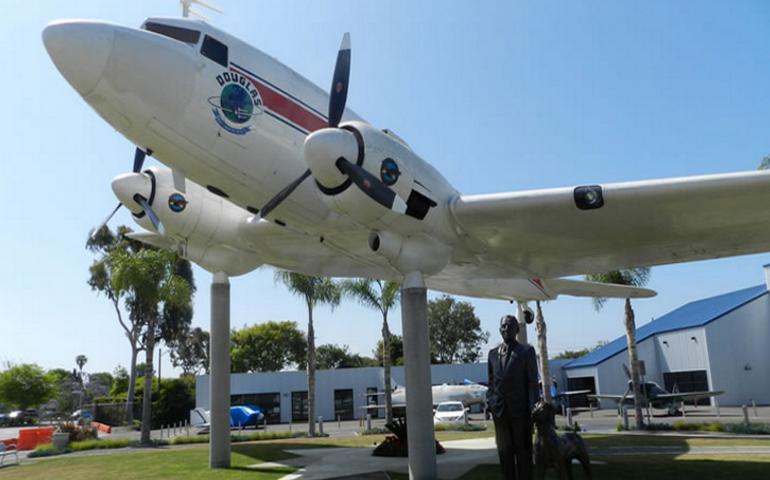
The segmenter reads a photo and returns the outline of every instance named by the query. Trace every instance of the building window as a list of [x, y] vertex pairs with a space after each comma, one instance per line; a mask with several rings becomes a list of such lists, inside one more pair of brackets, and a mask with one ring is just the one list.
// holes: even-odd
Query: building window
[[[583, 377], [567, 378], [567, 391], [584, 390], [589, 390], [591, 394], [596, 394], [595, 377], [591, 376], [592, 377]], [[585, 395], [571, 395], [567, 397], [568, 401], [568, 406], [572, 408], [579, 407], [588, 408], [590, 403], [586, 393]]]
[[201, 54], [226, 68], [228, 67], [228, 46], [205, 34], [201, 49]]
[[[366, 400], [366, 404], [370, 407], [379, 405], [379, 397], [377, 394], [377, 387], [368, 387], [366, 391], [367, 395]], [[379, 409], [375, 408], [369, 408], [366, 413], [370, 414], [372, 418], [379, 418]]]
[[[675, 392], [682, 393], [698, 391], [708, 391], [708, 380], [706, 370], [698, 370], [696, 371], [668, 372], [663, 374], [665, 387], [668, 392]], [[688, 405], [710, 405], [710, 398], [702, 398], [697, 400], [688, 400], [683, 403]]]
[[259, 407], [264, 413], [267, 423], [272, 424], [277, 424], [281, 422], [280, 407], [280, 393], [259, 393], [257, 394], [243, 394], [231, 395], [231, 405], [251, 405]]
[[291, 393], [292, 405], [292, 422], [299, 421], [308, 421], [308, 391], [296, 391]]
[[342, 389], [340, 390], [334, 390], [335, 419], [339, 418], [342, 420], [354, 420], [354, 414], [353, 389]]
[[200, 33], [199, 31], [153, 22], [146, 22], [143, 27], [146, 30], [192, 45], [196, 45], [200, 37]]

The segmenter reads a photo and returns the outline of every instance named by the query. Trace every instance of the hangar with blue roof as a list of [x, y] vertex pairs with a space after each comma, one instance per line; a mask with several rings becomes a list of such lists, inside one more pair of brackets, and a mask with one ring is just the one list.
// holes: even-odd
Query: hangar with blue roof
[[[638, 357], [644, 364], [645, 380], [656, 382], [670, 392], [676, 388], [679, 392], [712, 390], [725, 390], [724, 394], [717, 398], [719, 405], [770, 404], [770, 292], [770, 266], [765, 266], [765, 284], [759, 285], [688, 303], [638, 328], [636, 334]], [[623, 394], [629, 382], [622, 365], [628, 365], [626, 337], [622, 336], [582, 357], [563, 365], [562, 370], [569, 389], [589, 389], [598, 394]], [[614, 407], [612, 401], [602, 407]], [[715, 400], [700, 400], [704, 404]]]

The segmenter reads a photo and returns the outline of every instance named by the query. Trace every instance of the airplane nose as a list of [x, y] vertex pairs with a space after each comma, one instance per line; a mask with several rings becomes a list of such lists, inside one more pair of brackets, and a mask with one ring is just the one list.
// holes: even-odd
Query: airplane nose
[[51, 22], [43, 31], [42, 35], [44, 44], [51, 58], [58, 69], [68, 82], [82, 95], [88, 94], [95, 88], [103, 73], [112, 49], [114, 37], [115, 27], [106, 23], [87, 21], [66, 20]]
[[114, 178], [111, 185], [114, 193], [119, 200], [133, 213], [138, 214], [143, 211], [141, 207], [134, 199], [134, 195], [138, 194], [148, 200], [153, 196], [153, 186], [152, 181], [148, 175], [144, 173], [125, 173]]

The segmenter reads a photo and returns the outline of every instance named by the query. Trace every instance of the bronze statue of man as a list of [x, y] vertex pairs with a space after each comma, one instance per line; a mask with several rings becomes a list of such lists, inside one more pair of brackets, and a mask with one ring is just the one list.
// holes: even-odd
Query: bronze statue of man
[[492, 413], [496, 430], [496, 441], [503, 477], [507, 480], [531, 480], [533, 476], [533, 467], [532, 428], [531, 413], [540, 396], [538, 385], [538, 372], [535, 352], [532, 346], [519, 343], [516, 339], [519, 329], [518, 320], [512, 315], [506, 315], [500, 319], [500, 331], [503, 341], [499, 346], [490, 350], [488, 357], [488, 385], [487, 398], [489, 411]]

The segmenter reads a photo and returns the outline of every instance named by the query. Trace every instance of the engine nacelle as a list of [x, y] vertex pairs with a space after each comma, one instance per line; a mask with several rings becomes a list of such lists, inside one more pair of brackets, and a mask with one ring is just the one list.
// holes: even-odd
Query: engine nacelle
[[[350, 122], [338, 128], [319, 130], [308, 136], [305, 142], [305, 157], [324, 201], [334, 212], [353, 218], [357, 223], [376, 229], [383, 228], [398, 220], [410, 219], [413, 231], [424, 230], [415, 226], [428, 215], [431, 209], [453, 193], [447, 182], [434, 171], [427, 171], [426, 165], [400, 138], [361, 122]], [[406, 214], [396, 213], [373, 200], [354, 184], [349, 177], [340, 170], [336, 163], [340, 157], [363, 168], [381, 181], [407, 204]], [[400, 225], [394, 229], [405, 235], [411, 234]]]
[[451, 253], [450, 247], [424, 235], [404, 237], [394, 233], [385, 231], [372, 231], [368, 238], [368, 244], [370, 249], [386, 258], [391, 266], [403, 274], [418, 271], [426, 275], [436, 274], [445, 268], [449, 261]]
[[[238, 233], [252, 214], [189, 180], [179, 178], [181, 188], [177, 190], [171, 169], [152, 167], [139, 174], [135, 173], [120, 175], [113, 180], [113, 189], [120, 200], [131, 211], [136, 222], [152, 234], [138, 233], [132, 237], [146, 243], [175, 251], [189, 260], [212, 272], [223, 271], [232, 276], [242, 274], [254, 269], [262, 263], [257, 255], [249, 251]], [[164, 235], [158, 234], [144, 212], [133, 198], [137, 193], [146, 199], [158, 217], [165, 230]]]

